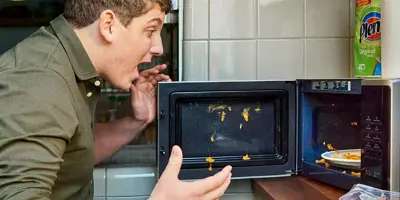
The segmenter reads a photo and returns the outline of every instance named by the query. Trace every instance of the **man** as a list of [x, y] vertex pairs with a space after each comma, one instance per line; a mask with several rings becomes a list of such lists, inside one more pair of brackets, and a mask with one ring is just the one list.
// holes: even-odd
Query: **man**
[[[168, 76], [158, 73], [167, 67], [163, 65], [138, 73], [139, 63], [149, 63], [152, 57], [161, 55], [163, 51], [160, 34], [165, 15], [171, 9], [171, 0], [65, 0], [65, 13], [53, 20], [48, 27], [43, 27], [0, 57], [0, 199], [39, 199], [70, 200], [91, 199], [93, 195], [92, 173], [95, 164], [107, 158], [128, 143], [155, 118], [155, 87], [159, 81], [171, 81]], [[194, 182], [182, 182], [177, 178], [182, 161], [182, 153], [180, 148], [175, 146], [172, 151], [169, 164], [149, 198], [153, 200], [206, 199], [217, 199], [222, 195], [230, 183], [231, 167], [227, 167], [214, 176]], [[93, 125], [93, 116], [103, 79], [116, 87], [131, 92], [132, 115], [110, 123]]]

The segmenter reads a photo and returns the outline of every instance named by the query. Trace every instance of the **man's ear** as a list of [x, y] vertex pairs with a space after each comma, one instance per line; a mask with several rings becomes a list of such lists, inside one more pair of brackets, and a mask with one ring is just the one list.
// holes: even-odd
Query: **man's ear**
[[104, 10], [100, 15], [99, 21], [99, 25], [100, 33], [103, 38], [106, 42], [110, 43], [115, 39], [115, 35], [118, 33], [117, 28], [118, 22], [117, 24], [117, 19], [114, 12], [110, 10]]

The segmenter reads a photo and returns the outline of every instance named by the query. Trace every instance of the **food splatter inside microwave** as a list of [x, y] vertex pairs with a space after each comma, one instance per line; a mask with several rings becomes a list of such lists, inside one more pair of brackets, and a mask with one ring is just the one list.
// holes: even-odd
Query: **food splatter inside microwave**
[[204, 162], [208, 163], [208, 170], [212, 171], [212, 165], [220, 161], [225, 163], [227, 159], [235, 162], [239, 161], [244, 162], [252, 161], [253, 156], [264, 155], [274, 155], [279, 154], [280, 142], [276, 136], [279, 132], [280, 119], [277, 113], [277, 107], [275, 99], [263, 98], [265, 99], [253, 99], [201, 100], [182, 102], [178, 103], [179, 120], [180, 120], [177, 131], [181, 131], [182, 147], [184, 157], [189, 158], [204, 157]]

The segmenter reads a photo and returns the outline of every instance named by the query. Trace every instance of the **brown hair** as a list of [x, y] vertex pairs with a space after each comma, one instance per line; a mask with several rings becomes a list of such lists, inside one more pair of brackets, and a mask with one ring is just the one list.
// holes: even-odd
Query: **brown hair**
[[124, 26], [128, 25], [134, 17], [137, 17], [149, 11], [153, 6], [157, 4], [161, 7], [162, 11], [167, 13], [171, 11], [172, 5], [171, 0], [64, 0], [64, 16], [71, 25], [78, 28], [86, 27], [96, 21], [104, 10], [109, 9], [113, 11], [119, 19]]

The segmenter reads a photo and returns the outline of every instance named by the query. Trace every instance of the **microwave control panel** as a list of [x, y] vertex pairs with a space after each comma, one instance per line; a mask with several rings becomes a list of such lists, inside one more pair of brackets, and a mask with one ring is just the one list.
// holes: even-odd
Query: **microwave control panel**
[[372, 118], [368, 115], [364, 121], [364, 126], [363, 133], [364, 137], [363, 160], [364, 162], [368, 162], [371, 167], [365, 167], [365, 175], [373, 177], [377, 179], [381, 179], [381, 171], [380, 167], [375, 167], [381, 165], [382, 161], [382, 135], [381, 128], [382, 122], [378, 117]]
[[388, 147], [388, 143], [390, 115], [390, 103], [385, 101], [390, 100], [390, 89], [380, 86], [364, 86], [362, 92], [363, 97], [362, 104], [362, 121], [361, 132], [363, 139], [363, 144], [361, 160], [362, 179], [365, 184], [382, 189], [387, 189], [388, 185], [387, 181], [389, 170], [388, 156], [390, 153]]

